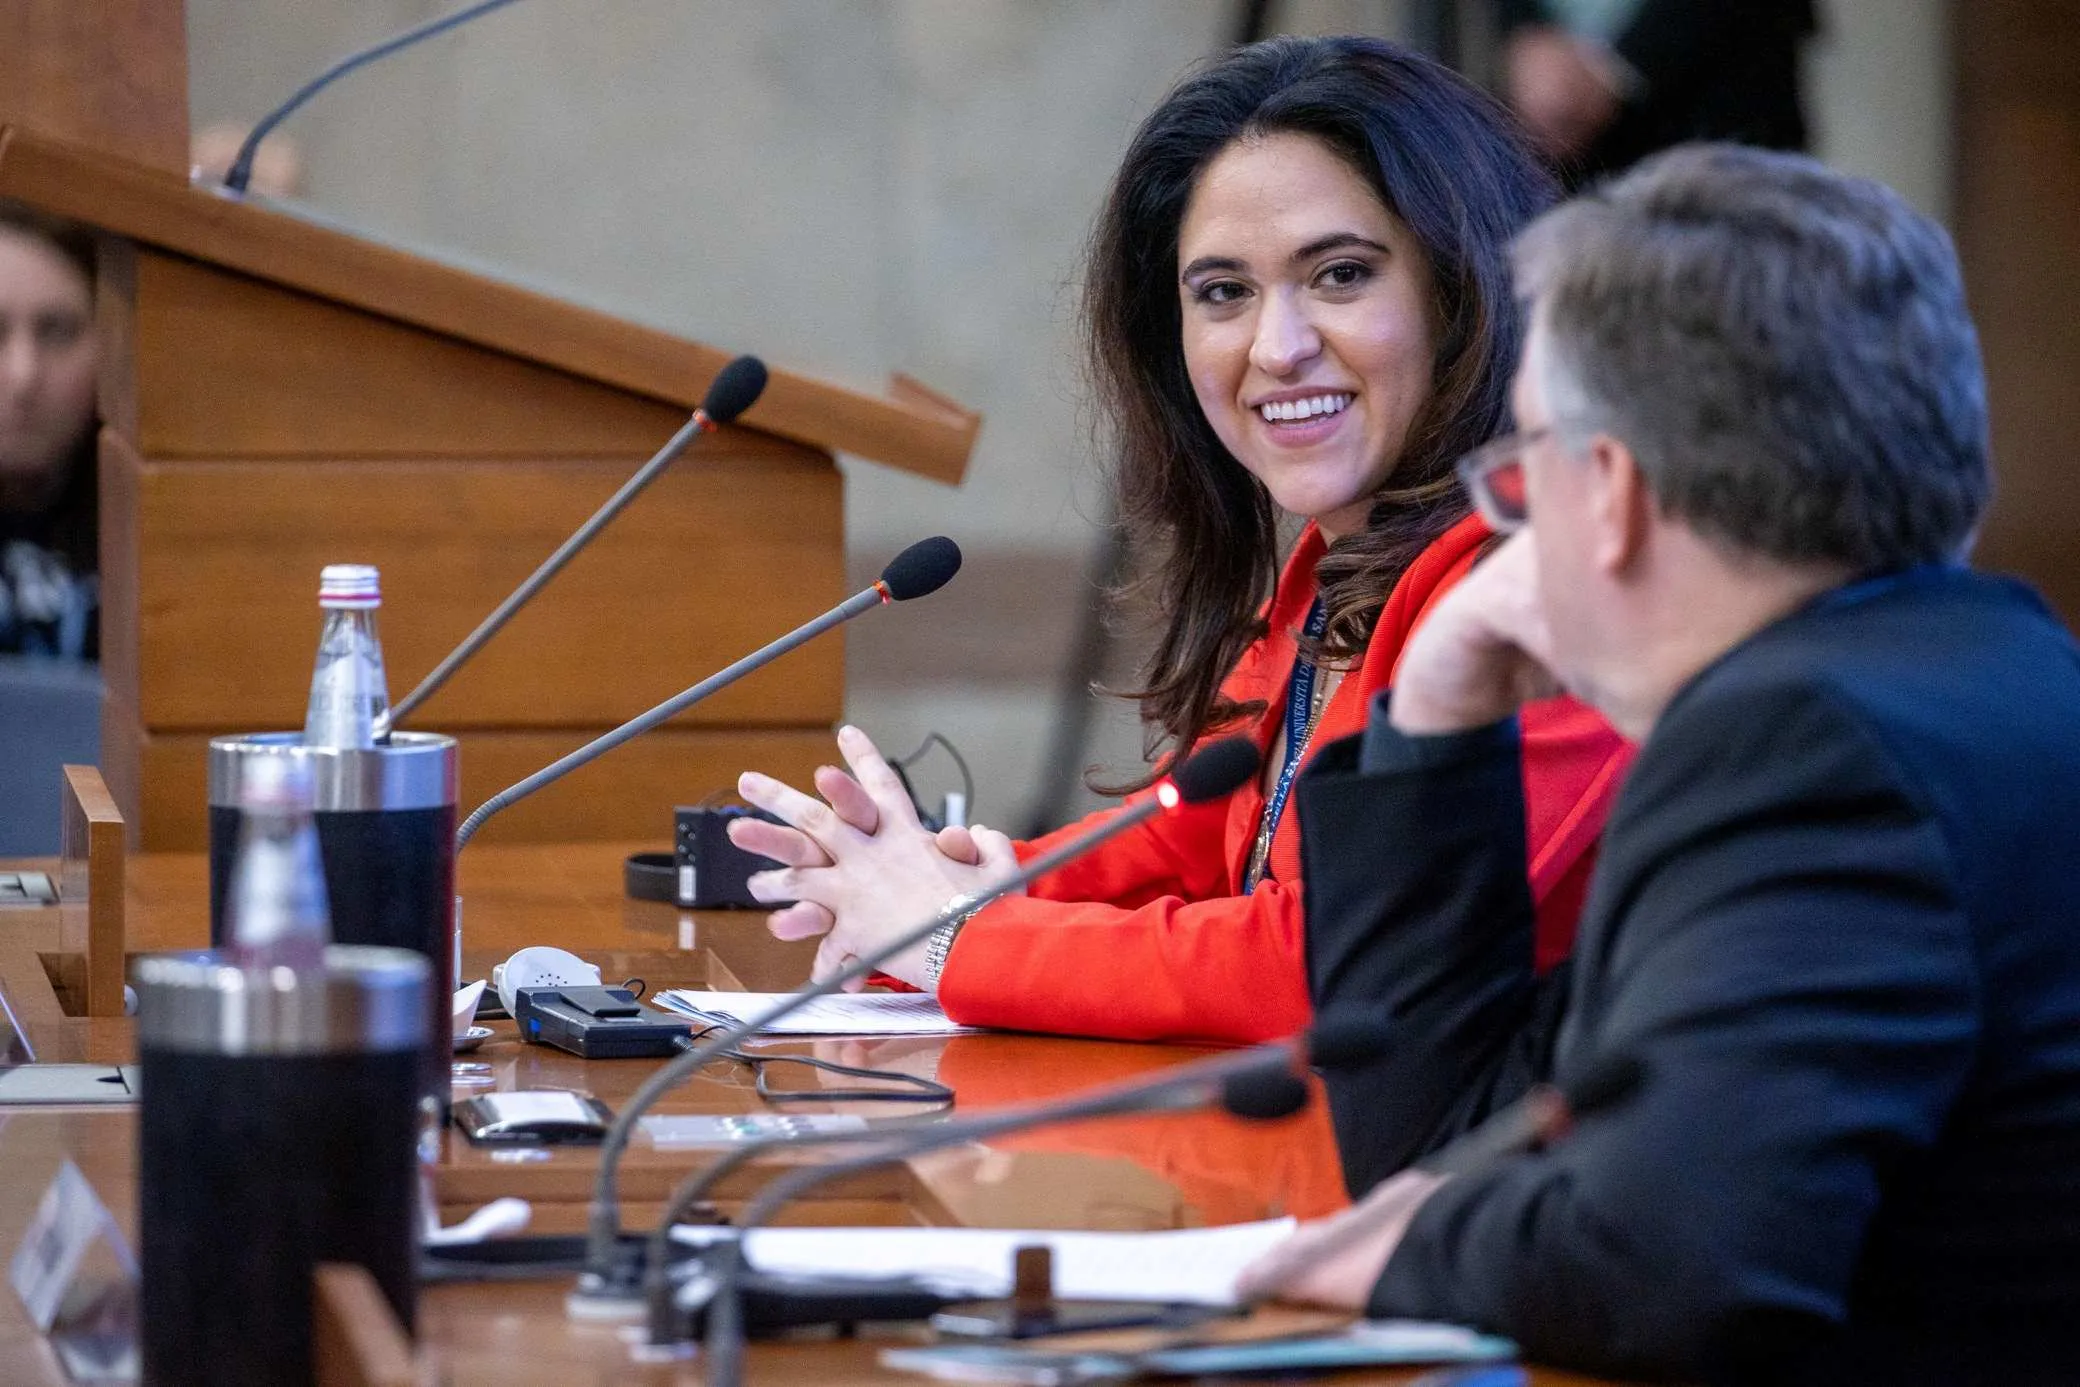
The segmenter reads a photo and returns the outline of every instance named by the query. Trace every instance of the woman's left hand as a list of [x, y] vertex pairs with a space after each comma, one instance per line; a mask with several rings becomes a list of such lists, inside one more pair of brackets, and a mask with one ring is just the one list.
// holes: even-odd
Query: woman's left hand
[[[855, 826], [869, 815], [864, 803], [844, 803], [845, 814], [770, 777], [750, 772], [740, 778], [739, 791], [747, 801], [779, 817], [817, 850], [796, 849], [787, 853], [791, 866], [755, 874], [748, 880], [752, 895], [761, 900], [799, 902], [773, 919], [777, 933], [783, 914], [800, 919], [819, 909], [833, 921], [819, 948], [812, 975], [820, 981], [857, 958], [874, 952], [942, 910], [953, 897], [986, 888], [1017, 866], [1008, 838], [984, 830], [971, 834], [976, 861], [957, 861], [921, 823], [900, 780], [866, 735], [848, 725], [837, 738], [858, 787], [872, 807], [872, 829]], [[913, 985], [923, 986], [925, 945], [921, 941], [882, 964], [882, 971]]]

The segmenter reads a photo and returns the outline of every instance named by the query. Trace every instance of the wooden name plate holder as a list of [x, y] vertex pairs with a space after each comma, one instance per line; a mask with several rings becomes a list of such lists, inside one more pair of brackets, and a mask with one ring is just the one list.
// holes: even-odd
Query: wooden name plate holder
[[125, 899], [125, 822], [99, 771], [93, 766], [64, 766], [57, 950], [43, 955], [43, 964], [67, 1016], [122, 1017], [126, 958]]

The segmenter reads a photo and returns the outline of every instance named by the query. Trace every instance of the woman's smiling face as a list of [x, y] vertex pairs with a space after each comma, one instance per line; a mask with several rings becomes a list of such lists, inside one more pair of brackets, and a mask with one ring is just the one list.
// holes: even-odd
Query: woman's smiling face
[[1306, 135], [1277, 133], [1238, 140], [1211, 159], [1196, 183], [1179, 230], [1182, 348], [1197, 400], [1220, 441], [1285, 511], [1315, 519], [1331, 540], [1362, 529], [1374, 495], [1393, 473], [1414, 420], [1431, 395], [1437, 314], [1427, 261], [1417, 241], [1351, 166], [1320, 141]]

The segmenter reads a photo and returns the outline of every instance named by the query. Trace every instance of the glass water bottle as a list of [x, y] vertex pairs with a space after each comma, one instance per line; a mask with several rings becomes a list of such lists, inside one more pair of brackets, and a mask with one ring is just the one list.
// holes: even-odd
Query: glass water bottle
[[320, 599], [323, 621], [305, 722], [305, 746], [326, 748], [368, 749], [388, 733], [389, 711], [386, 677], [376, 618], [381, 601], [378, 571], [370, 565], [326, 565], [321, 574]]
[[232, 963], [248, 968], [318, 969], [331, 938], [329, 906], [313, 809], [312, 770], [301, 753], [286, 747], [283, 754], [256, 758], [246, 767], [239, 794], [242, 823], [227, 905], [225, 937]]

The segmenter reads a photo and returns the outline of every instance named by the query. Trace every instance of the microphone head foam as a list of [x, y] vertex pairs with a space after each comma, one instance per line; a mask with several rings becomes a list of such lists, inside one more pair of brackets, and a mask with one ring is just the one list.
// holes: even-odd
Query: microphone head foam
[[1571, 1112], [1577, 1117], [1625, 1100], [1640, 1086], [1646, 1076], [1646, 1065], [1636, 1055], [1620, 1052], [1603, 1056], [1591, 1062], [1578, 1077], [1563, 1087], [1563, 1095]]
[[953, 578], [961, 567], [962, 555], [958, 545], [946, 536], [934, 536], [913, 544], [896, 555], [881, 572], [880, 581], [893, 601], [904, 601], [931, 594]]
[[1363, 1064], [1379, 1058], [1391, 1040], [1392, 1028], [1384, 1019], [1346, 1012], [1319, 1017], [1304, 1035], [1309, 1063], [1320, 1067], [1337, 1068]]
[[763, 362], [755, 356], [743, 355], [728, 362], [709, 385], [700, 406], [701, 411], [715, 423], [730, 423], [758, 400], [767, 384], [768, 372]]
[[1229, 737], [1201, 747], [1174, 768], [1168, 777], [1184, 803], [1198, 803], [1222, 797], [1239, 788], [1255, 775], [1261, 762], [1260, 754], [1252, 742], [1243, 737]]
[[1220, 1103], [1225, 1110], [1239, 1117], [1254, 1120], [1273, 1120], [1291, 1115], [1304, 1109], [1310, 1101], [1309, 1084], [1281, 1063], [1232, 1075], [1222, 1081]]

